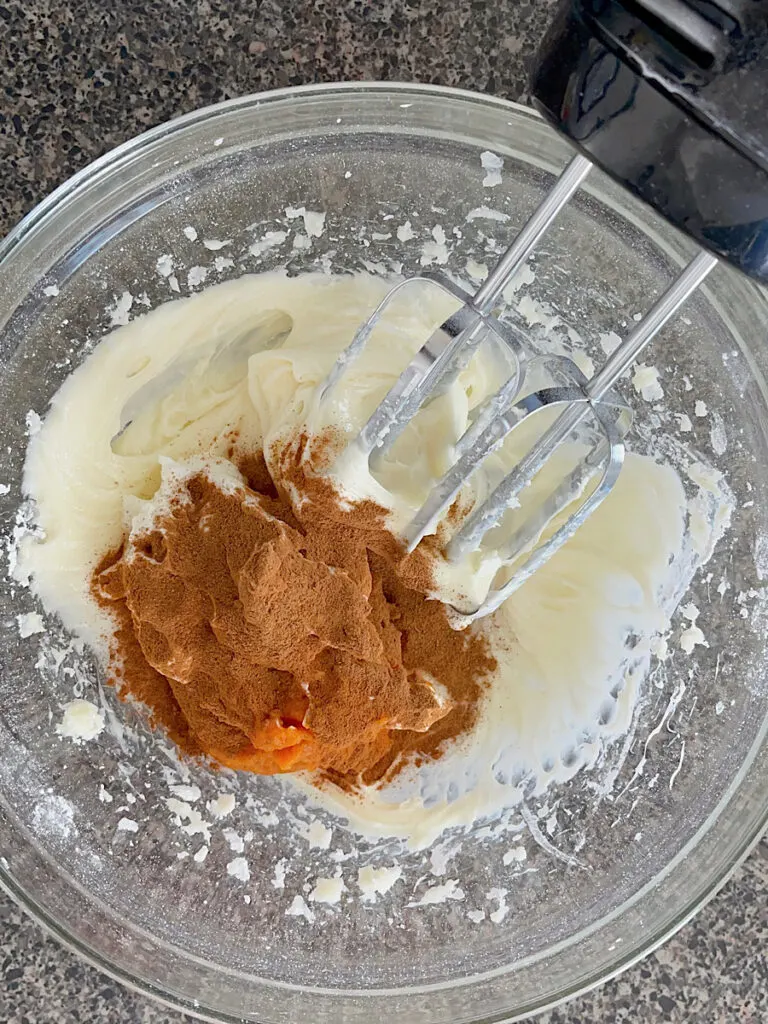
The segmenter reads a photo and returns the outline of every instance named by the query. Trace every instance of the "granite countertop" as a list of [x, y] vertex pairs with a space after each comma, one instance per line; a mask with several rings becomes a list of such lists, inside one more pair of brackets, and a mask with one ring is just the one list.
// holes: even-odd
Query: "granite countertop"
[[[357, 79], [414, 80], [479, 90], [517, 100], [525, 99], [526, 63], [554, 6], [553, 0], [456, 0], [444, 9], [439, 0], [126, 0], [119, 4], [60, 4], [53, 0], [8, 0], [0, 5], [0, 154], [4, 179], [0, 193], [0, 233], [4, 233], [41, 198], [80, 167], [141, 130], [199, 106], [258, 90], [312, 82]], [[662, 949], [593, 993], [539, 1018], [540, 1024], [659, 1024], [760, 1024], [768, 1019], [768, 840], [764, 840], [711, 904]], [[169, 1024], [187, 1019], [123, 988], [58, 945], [4, 897], [0, 895], [0, 1021], [11, 1024]]]

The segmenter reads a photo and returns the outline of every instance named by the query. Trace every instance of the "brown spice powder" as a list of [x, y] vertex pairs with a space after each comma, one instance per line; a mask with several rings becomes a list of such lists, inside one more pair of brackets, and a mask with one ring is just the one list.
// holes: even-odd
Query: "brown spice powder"
[[[272, 475], [261, 453], [230, 453], [245, 481], [234, 493], [224, 493], [204, 473], [186, 479], [169, 512], [156, 519], [155, 529], [106, 558], [93, 575], [96, 598], [115, 615], [116, 626], [111, 672], [122, 693], [141, 700], [178, 746], [191, 755], [205, 754], [232, 767], [261, 772], [318, 769], [344, 788], [377, 781], [415, 757], [439, 757], [447, 742], [473, 726], [484, 682], [496, 666], [483, 638], [471, 630], [453, 631], [443, 605], [426, 597], [432, 583], [431, 560], [418, 550], [406, 557], [399, 542], [385, 527], [386, 511], [372, 501], [344, 506], [329, 479], [315, 473], [334, 445], [333, 437], [312, 440], [312, 454], [305, 436], [271, 454]], [[302, 494], [298, 508], [290, 504], [288, 490]]]

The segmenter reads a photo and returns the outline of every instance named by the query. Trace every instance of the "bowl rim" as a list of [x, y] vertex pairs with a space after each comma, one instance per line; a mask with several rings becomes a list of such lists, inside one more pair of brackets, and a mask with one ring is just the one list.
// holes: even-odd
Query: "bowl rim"
[[[543, 124], [543, 119], [533, 108], [517, 102], [465, 89], [401, 81], [344, 81], [293, 86], [244, 95], [194, 110], [165, 121], [114, 147], [76, 172], [39, 202], [0, 241], [0, 272], [9, 256], [72, 197], [107, 171], [111, 172], [158, 141], [232, 111], [310, 96], [333, 96], [341, 94], [370, 94], [443, 98], [506, 111]], [[511, 1015], [502, 1012], [477, 1018], [476, 1024], [524, 1020], [560, 1005], [599, 986], [648, 956], [682, 928], [720, 891], [768, 830], [768, 796], [761, 814], [720, 872], [706, 883], [671, 920], [659, 928], [640, 947], [619, 957], [609, 970], [595, 970], [591, 976], [573, 984], [557, 997], [537, 1001]], [[127, 971], [72, 934], [19, 885], [0, 859], [0, 888], [34, 920], [66, 948], [127, 988], [172, 1008], [206, 1021], [238, 1023], [244, 1019], [166, 990]], [[706, 820], [664, 869], [612, 912], [585, 930], [588, 934], [633, 905], [684, 859], [702, 835], [708, 833], [749, 769], [765, 741], [768, 723], [764, 724], [745, 762]], [[411, 986], [409, 992], [427, 992], [476, 983], [508, 972], [508, 968], [499, 968], [450, 983]], [[307, 987], [301, 990], [307, 994], [376, 997], [386, 994], [387, 989], [337, 990]], [[269, 981], [278, 988], [285, 983]], [[546, 951], [560, 948], [559, 942]]]
[[201, 107], [162, 122], [110, 149], [74, 173], [36, 204], [0, 240], [0, 266], [7, 257], [32, 231], [46, 217], [66, 199], [107, 169], [114, 170], [127, 157], [133, 157], [158, 139], [183, 131], [186, 127], [213, 119], [224, 113], [300, 96], [342, 93], [413, 93], [465, 100], [485, 106], [495, 106], [501, 109], [512, 109], [543, 123], [541, 115], [531, 107], [516, 101], [508, 100], [466, 89], [419, 83], [374, 81], [342, 81], [335, 83], [315, 83], [287, 87], [248, 94]]

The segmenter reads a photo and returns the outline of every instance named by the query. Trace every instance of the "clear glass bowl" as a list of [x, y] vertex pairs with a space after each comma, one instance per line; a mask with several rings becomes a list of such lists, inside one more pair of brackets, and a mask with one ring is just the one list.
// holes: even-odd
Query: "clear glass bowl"
[[[709, 646], [683, 656], [676, 624], [666, 665], [653, 671], [638, 709], [634, 743], [611, 748], [603, 766], [614, 782], [599, 800], [585, 771], [530, 810], [544, 833], [555, 816], [554, 840], [578, 849], [582, 868], [569, 868], [527, 840], [528, 861], [503, 864], [512, 829], [481, 828], [440, 848], [448, 876], [460, 878], [465, 898], [432, 907], [408, 907], [417, 880], [441, 867], [428, 851], [402, 855], [404, 878], [384, 900], [366, 905], [353, 897], [357, 863], [393, 858], [392, 846], [359, 844], [337, 824], [331, 851], [314, 850], [296, 836], [303, 804], [276, 780], [244, 778], [191, 766], [187, 781], [204, 791], [198, 807], [224, 787], [237, 793], [238, 808], [223, 824], [244, 835], [252, 879], [244, 885], [226, 875], [233, 853], [218, 825], [205, 864], [192, 860], [202, 836], [183, 833], [164, 804], [172, 781], [183, 782], [161, 738], [147, 731], [138, 712], [102, 689], [87, 653], [71, 645], [57, 624], [21, 640], [17, 617], [35, 608], [30, 592], [7, 581], [0, 596], [0, 883], [58, 937], [116, 978], [181, 1009], [215, 1020], [367, 1022], [382, 1017], [421, 1023], [520, 1019], [606, 978], [659, 944], [716, 891], [765, 826], [768, 773], [764, 581], [768, 569], [768, 451], [765, 383], [768, 304], [761, 290], [722, 266], [656, 343], [651, 360], [662, 370], [668, 407], [691, 417], [693, 446], [725, 472], [739, 505], [729, 532], [691, 590]], [[155, 129], [96, 162], [46, 199], [0, 247], [0, 483], [0, 521], [6, 557], [13, 542], [30, 409], [42, 414], [58, 385], [109, 326], [108, 305], [128, 291], [134, 313], [175, 295], [155, 266], [159, 256], [173, 253], [182, 294], [192, 265], [209, 267], [208, 282], [288, 263], [291, 270], [402, 266], [414, 271], [433, 226], [443, 225], [453, 246], [447, 269], [462, 275], [468, 258], [484, 261], [511, 237], [570, 156], [565, 145], [529, 110], [478, 95], [425, 87], [359, 84], [283, 91], [231, 101]], [[692, 251], [687, 242], [596, 172], [539, 249], [531, 294], [587, 339], [598, 362], [598, 337], [645, 309]], [[80, 693], [108, 708], [111, 727], [80, 748], [55, 735], [62, 705]], [[252, 254], [252, 242], [284, 224], [287, 206], [326, 211], [326, 231], [305, 250], [285, 243]], [[316, 907], [316, 924], [285, 914], [294, 895], [340, 867], [349, 889], [338, 908]], [[486, 893], [504, 887], [509, 912], [499, 923], [469, 920], [469, 907], [494, 908]], [[488, 149], [505, 157], [503, 185], [484, 188], [479, 154]], [[656, 414], [641, 401], [633, 446], [646, 447]], [[465, 215], [485, 204], [508, 215], [507, 223]], [[417, 237], [402, 243], [393, 230], [408, 219]], [[217, 253], [201, 245], [201, 239], [232, 240]], [[138, 821], [137, 833], [116, 829], [120, 816]], [[708, 417], [694, 416], [694, 399], [708, 404]], [[274, 868], [282, 858], [287, 877], [281, 889]], [[182, 232], [190, 224], [200, 233], [195, 243]]]

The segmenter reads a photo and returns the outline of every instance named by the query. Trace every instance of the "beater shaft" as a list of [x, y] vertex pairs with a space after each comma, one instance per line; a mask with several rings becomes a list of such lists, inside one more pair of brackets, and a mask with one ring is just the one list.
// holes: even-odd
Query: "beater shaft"
[[483, 312], [490, 311], [501, 295], [503, 290], [549, 228], [556, 217], [580, 186], [592, 167], [592, 163], [585, 157], [579, 154], [572, 158], [547, 195], [531, 216], [475, 295], [473, 301], [474, 307]]
[[356, 443], [364, 454], [375, 452], [379, 458], [388, 451], [428, 398], [434, 395], [439, 387], [444, 387], [466, 366], [479, 345], [495, 328], [489, 326], [483, 315], [489, 313], [517, 271], [586, 177], [592, 165], [587, 158], [577, 154], [565, 168], [543, 202], [539, 205], [473, 298], [459, 312], [463, 317], [463, 322], [455, 323], [455, 316], [448, 319], [436, 330], [408, 365], [362, 429]]

